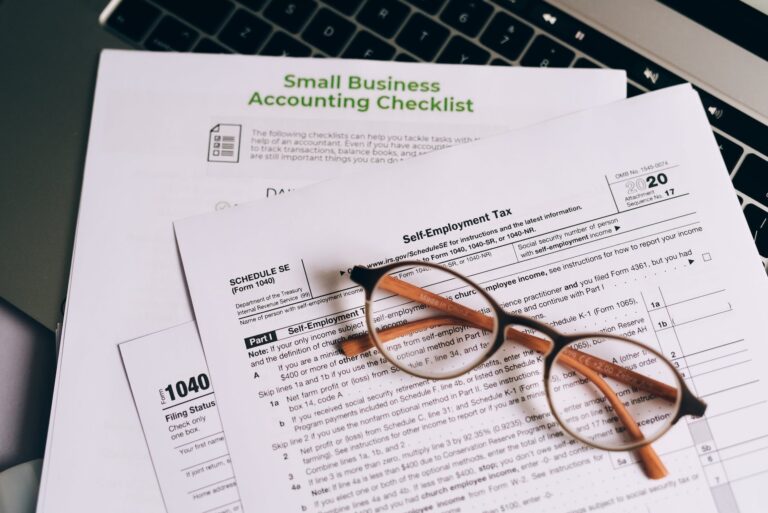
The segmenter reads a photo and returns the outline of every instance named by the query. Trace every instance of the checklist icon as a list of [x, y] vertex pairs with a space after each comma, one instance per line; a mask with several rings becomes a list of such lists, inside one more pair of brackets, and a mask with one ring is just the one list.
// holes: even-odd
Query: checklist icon
[[234, 124], [217, 124], [209, 131], [208, 158], [208, 162], [216, 162], [235, 163], [239, 162], [240, 144], [242, 126]]

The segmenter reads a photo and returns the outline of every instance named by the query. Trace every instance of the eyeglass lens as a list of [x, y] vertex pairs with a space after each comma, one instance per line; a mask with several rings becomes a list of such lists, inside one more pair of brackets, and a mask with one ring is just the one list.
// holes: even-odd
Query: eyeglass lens
[[[609, 336], [595, 336], [573, 341], [556, 356], [546, 386], [543, 380], [543, 367], [517, 366], [513, 360], [508, 366], [510, 387], [526, 378], [528, 392], [548, 393], [553, 413], [570, 434], [591, 445], [614, 450], [634, 447], [641, 443], [654, 440], [668, 429], [679, 407], [679, 378], [669, 362], [645, 346]], [[441, 268], [431, 266], [405, 265], [395, 269], [379, 280], [374, 288], [369, 309], [371, 329], [380, 351], [396, 366], [420, 377], [436, 379], [461, 375], [484, 361], [492, 350], [499, 324], [493, 305], [472, 283]], [[505, 338], [529, 350], [529, 354], [549, 352], [554, 343], [545, 335], [527, 328], [507, 327]]]
[[478, 293], [473, 285], [439, 268], [426, 266], [407, 266], [396, 270], [379, 281], [373, 291], [371, 304], [372, 330], [383, 354], [396, 365], [419, 376], [427, 378], [442, 378], [463, 373], [483, 360], [492, 348], [495, 337], [497, 323], [490, 303], [485, 297]]
[[552, 366], [548, 383], [552, 409], [563, 425], [575, 436], [593, 445], [609, 449], [621, 449], [636, 446], [639, 442], [655, 440], [669, 428], [679, 408], [679, 377], [667, 360], [644, 346], [617, 338], [596, 336], [583, 338], [570, 343], [568, 347], [559, 353]]

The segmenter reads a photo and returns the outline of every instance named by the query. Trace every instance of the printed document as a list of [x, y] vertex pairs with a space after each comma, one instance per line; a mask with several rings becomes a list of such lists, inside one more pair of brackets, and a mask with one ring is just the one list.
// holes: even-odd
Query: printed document
[[[764, 314], [768, 283], [697, 94], [684, 84], [405, 162], [388, 169], [310, 187], [277, 200], [176, 221], [177, 239], [233, 465], [244, 511], [276, 510], [301, 512], [532, 511], [762, 511], [768, 479], [765, 364], [768, 360]], [[432, 381], [405, 375], [374, 350], [351, 358], [339, 352], [339, 341], [366, 333], [363, 290], [348, 279], [349, 269], [356, 264], [375, 266], [407, 259], [442, 263], [474, 279], [507, 309], [544, 321], [564, 332], [599, 331], [636, 338], [666, 356], [709, 407], [704, 418], [684, 418], [653, 446], [670, 472], [664, 480], [647, 480], [632, 452], [607, 452], [589, 447], [564, 434], [545, 403], [541, 357], [511, 342], [469, 374], [452, 380]]]
[[169, 513], [237, 513], [242, 509], [213, 390], [195, 324], [190, 322], [120, 344], [119, 348], [166, 508]]
[[54, 397], [38, 510], [43, 512], [100, 511], [162, 512], [161, 498], [117, 350], [118, 343], [193, 320], [172, 228], [173, 220], [279, 194], [314, 181], [397, 160], [614, 101], [625, 97], [625, 72], [605, 70], [555, 70], [236, 56], [181, 54], [105, 50], [100, 59]]

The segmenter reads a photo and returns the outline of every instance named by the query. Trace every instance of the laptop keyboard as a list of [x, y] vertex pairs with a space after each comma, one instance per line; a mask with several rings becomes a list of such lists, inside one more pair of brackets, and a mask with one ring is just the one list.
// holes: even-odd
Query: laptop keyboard
[[[543, 1], [528, 0], [326, 0], [322, 2], [309, 0], [122, 0], [106, 21], [107, 27], [134, 45], [150, 50], [348, 58], [469, 64], [514, 65], [541, 67], [609, 67], [627, 70], [629, 96], [685, 82], [681, 77]], [[768, 257], [768, 127], [714, 96], [693, 85], [701, 97], [725, 163], [740, 197], [746, 219], [762, 258]]]

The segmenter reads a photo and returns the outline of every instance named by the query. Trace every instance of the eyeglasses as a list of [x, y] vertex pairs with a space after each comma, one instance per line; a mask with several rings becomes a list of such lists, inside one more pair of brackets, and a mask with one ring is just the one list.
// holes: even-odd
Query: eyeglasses
[[[404, 261], [376, 268], [354, 267], [349, 277], [365, 289], [368, 335], [342, 341], [341, 350], [348, 356], [358, 355], [374, 347], [396, 367], [411, 375], [428, 379], [453, 379], [486, 364], [473, 381], [511, 387], [514, 394], [531, 399], [545, 395], [553, 415], [566, 433], [592, 447], [613, 451], [636, 450], [648, 477], [658, 479], [667, 475], [666, 469], [650, 444], [661, 437], [684, 415], [703, 416], [707, 404], [692, 394], [672, 364], [658, 351], [641, 343], [610, 332], [564, 334], [530, 317], [506, 312], [486, 291], [510, 286], [512, 282], [493, 282], [483, 288], [450, 268], [417, 261]], [[553, 304], [567, 300], [568, 292], [551, 289], [540, 292], [538, 297]], [[501, 359], [492, 358], [506, 341], [520, 344], [525, 350], [510, 353]], [[516, 300], [504, 305], [520, 308], [526, 305]], [[605, 310], [618, 308], [614, 305], [602, 305]], [[542, 375], [543, 382], [528, 380]], [[545, 356], [542, 370], [539, 355]]]

